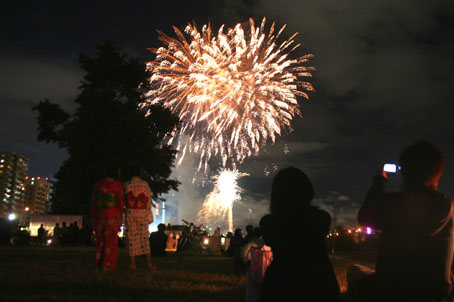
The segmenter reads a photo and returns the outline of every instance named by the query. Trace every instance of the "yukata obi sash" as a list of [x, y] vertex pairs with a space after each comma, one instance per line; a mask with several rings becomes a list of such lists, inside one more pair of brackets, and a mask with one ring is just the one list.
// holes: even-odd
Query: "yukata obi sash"
[[129, 209], [146, 209], [147, 199], [146, 195], [143, 193], [141, 193], [137, 196], [136, 197], [132, 191], [130, 191], [126, 194], [127, 204], [126, 202], [126, 207]]
[[96, 193], [95, 198], [95, 203], [98, 208], [103, 209], [109, 209], [116, 208], [117, 206], [117, 202], [115, 194], [111, 192], [106, 192], [106, 191], [102, 189]]

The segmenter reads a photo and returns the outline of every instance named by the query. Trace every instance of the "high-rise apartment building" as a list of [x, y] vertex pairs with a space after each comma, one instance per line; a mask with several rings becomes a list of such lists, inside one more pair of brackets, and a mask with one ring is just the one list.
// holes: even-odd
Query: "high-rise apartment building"
[[19, 154], [11, 152], [0, 152], [0, 217], [6, 217], [11, 213], [20, 213], [24, 210], [25, 202], [25, 186], [27, 173], [28, 171], [29, 159]]
[[25, 205], [29, 210], [31, 215], [44, 215], [50, 213], [50, 201], [51, 183], [48, 178], [36, 177], [26, 177], [25, 192]]

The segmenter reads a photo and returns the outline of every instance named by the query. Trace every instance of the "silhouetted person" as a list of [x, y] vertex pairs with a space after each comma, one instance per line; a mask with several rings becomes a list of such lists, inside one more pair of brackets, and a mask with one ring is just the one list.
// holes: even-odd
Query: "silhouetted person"
[[156, 257], [162, 256], [166, 255], [166, 251], [165, 251], [167, 243], [168, 237], [165, 233], [166, 226], [162, 223], [158, 225], [158, 229], [156, 232], [152, 232], [150, 235], [150, 240], [149, 238], [150, 244], [151, 256]]
[[212, 252], [212, 253], [216, 255], [220, 255], [221, 251], [221, 230], [219, 225], [215, 230], [212, 237], [211, 237], [210, 241]]
[[78, 243], [79, 239], [79, 227], [77, 223], [77, 221], [75, 221], [70, 228], [70, 242], [72, 246], [74, 246]]
[[90, 246], [91, 244], [91, 227], [88, 225], [86, 224], [85, 223], [80, 231], [80, 242], [86, 245], [86, 246]]
[[249, 243], [250, 241], [254, 236], [254, 229], [253, 225], [247, 225], [245, 229], [246, 229], [246, 237], [245, 235], [244, 240], [245, 244]]
[[224, 255], [228, 255], [228, 252], [230, 245], [231, 238], [233, 237], [233, 233], [232, 232], [228, 232], [225, 238], [224, 244], [223, 251], [222, 251]]
[[65, 220], [62, 224], [62, 226], [60, 234], [60, 241], [62, 245], [67, 245], [69, 241], [69, 229], [66, 225], [66, 224]]
[[[334, 271], [326, 250], [325, 239], [331, 223], [331, 218], [328, 213], [310, 204], [315, 194], [310, 180], [300, 169], [289, 167], [279, 171], [274, 178], [271, 189], [270, 214], [263, 217], [260, 222], [260, 226], [265, 244], [272, 248], [273, 260], [267, 270], [261, 288], [260, 301], [279, 301], [290, 296], [292, 300], [305, 301], [339, 301], [340, 297], [339, 289]], [[298, 241], [294, 238], [302, 238]]]
[[234, 235], [230, 241], [230, 245], [228, 251], [227, 251], [230, 256], [233, 256], [233, 270], [236, 275], [240, 275], [244, 274], [245, 270], [245, 267], [242, 261], [241, 256], [241, 250], [245, 243], [245, 241], [242, 234], [242, 230], [238, 228], [238, 229], [235, 230]]
[[5, 245], [9, 245], [11, 244], [10, 240], [12, 237], [11, 222], [6, 218], [0, 218], [0, 246]]
[[38, 237], [37, 235], [38, 245], [40, 246], [44, 244], [45, 230], [43, 226], [43, 224], [41, 224], [40, 228], [38, 230]]
[[56, 223], [53, 230], [53, 245], [58, 245], [60, 243], [61, 229], [59, 226], [59, 223]]
[[452, 198], [437, 192], [439, 183], [444, 167], [444, 156], [437, 146], [426, 140], [419, 140], [407, 146], [401, 154], [399, 160], [402, 187], [399, 192], [386, 192], [387, 172], [381, 172], [373, 178], [373, 182], [358, 213], [358, 222], [362, 225], [381, 230], [381, 234], [375, 271], [366, 270], [360, 266], [354, 266], [348, 271], [349, 291], [353, 298], [362, 301], [448, 301], [453, 292], [453, 273], [452, 269], [454, 244], [454, 210]]
[[242, 247], [245, 243], [242, 233], [242, 231], [240, 228], [236, 228], [238, 229], [235, 229], [233, 237], [231, 238], [227, 252], [228, 255], [230, 256], [234, 256], [236, 251]]

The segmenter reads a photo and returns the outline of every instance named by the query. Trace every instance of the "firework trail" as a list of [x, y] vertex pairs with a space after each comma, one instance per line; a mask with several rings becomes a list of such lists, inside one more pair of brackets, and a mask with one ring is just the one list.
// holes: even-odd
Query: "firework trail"
[[146, 94], [142, 106], [161, 104], [170, 109], [179, 116], [182, 123], [179, 129], [175, 129], [168, 141], [170, 145], [176, 137], [178, 141], [176, 148], [180, 151], [177, 165], [181, 163], [186, 152], [194, 152], [200, 155], [198, 170], [204, 166], [205, 173], [210, 158], [219, 156], [222, 160], [222, 167], [230, 165], [234, 168], [247, 157], [258, 154], [261, 148], [270, 140], [273, 144], [277, 136], [283, 134], [283, 130], [291, 131], [290, 122], [295, 115], [301, 115], [297, 99], [300, 95], [308, 100], [307, 91], [314, 91], [313, 86], [302, 79], [311, 76], [312, 67], [305, 65], [312, 55], [308, 54], [291, 60], [289, 56], [300, 44], [294, 45], [296, 33], [281, 43], [277, 43], [285, 27], [284, 25], [276, 34], [274, 22], [266, 32], [265, 27], [266, 20], [265, 17], [257, 28], [251, 18], [247, 32], [239, 23], [233, 28], [224, 29], [222, 25], [216, 34], [209, 24], [203, 26], [200, 32], [195, 25], [187, 24], [184, 33], [175, 27], [176, 39], [159, 31], [159, 38], [165, 46], [157, 49], [149, 49], [156, 54], [155, 60], [147, 63], [147, 69], [151, 72], [150, 89]]
[[207, 224], [211, 224], [223, 221], [227, 216], [228, 230], [233, 232], [233, 203], [241, 199], [241, 189], [237, 184], [237, 180], [242, 177], [250, 175], [246, 173], [241, 173], [236, 169], [234, 170], [223, 170], [219, 171], [219, 174], [212, 177], [214, 184], [214, 190], [208, 194], [198, 215], [202, 222]]

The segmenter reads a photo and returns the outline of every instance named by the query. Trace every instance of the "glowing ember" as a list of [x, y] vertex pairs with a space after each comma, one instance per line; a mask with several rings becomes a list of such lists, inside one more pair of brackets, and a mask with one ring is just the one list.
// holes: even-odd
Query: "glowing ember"
[[199, 218], [204, 222], [208, 224], [213, 224], [222, 221], [227, 217], [228, 227], [229, 231], [233, 231], [233, 205], [235, 201], [241, 200], [241, 189], [237, 184], [238, 179], [244, 176], [250, 175], [246, 173], [241, 173], [236, 170], [222, 170], [219, 174], [213, 177], [215, 187], [212, 192], [208, 194], [199, 213]]
[[253, 20], [249, 20], [250, 27], [246, 31], [240, 23], [233, 28], [224, 29], [223, 25], [216, 33], [212, 31], [210, 24], [203, 26], [200, 33], [195, 25], [188, 24], [183, 34], [178, 28], [173, 27], [178, 38], [172, 38], [161, 32], [159, 38], [166, 46], [150, 50], [156, 54], [155, 60], [147, 63], [147, 68], [151, 72], [150, 89], [142, 106], [161, 104], [170, 109], [180, 117], [182, 124], [179, 129], [175, 129], [169, 140], [169, 145], [178, 136], [179, 165], [187, 152], [200, 153], [199, 171], [203, 164], [205, 172], [211, 156], [220, 156], [223, 168], [230, 164], [234, 168], [247, 157], [258, 154], [261, 148], [269, 141], [274, 143], [277, 135], [281, 135], [284, 129], [291, 131], [290, 123], [294, 115], [301, 115], [297, 99], [298, 95], [308, 99], [308, 95], [303, 91], [315, 91], [311, 83], [301, 80], [305, 77], [310, 77], [313, 67], [303, 66], [313, 56], [309, 54], [293, 59], [288, 55], [300, 45], [293, 45], [296, 33], [281, 43], [277, 41], [286, 26], [275, 33], [275, 23], [265, 32], [265, 17], [257, 28]]

